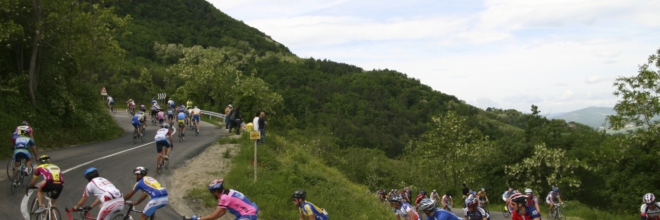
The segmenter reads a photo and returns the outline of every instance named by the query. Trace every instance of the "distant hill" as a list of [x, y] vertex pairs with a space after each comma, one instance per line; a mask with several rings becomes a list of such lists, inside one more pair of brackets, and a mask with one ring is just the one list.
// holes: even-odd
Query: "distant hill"
[[548, 118], [553, 119], [562, 119], [567, 122], [571, 122], [571, 121], [587, 125], [596, 128], [603, 126], [606, 120], [606, 115], [613, 115], [617, 113], [610, 107], [589, 107], [586, 108], [561, 114], [559, 114], [548, 116]]

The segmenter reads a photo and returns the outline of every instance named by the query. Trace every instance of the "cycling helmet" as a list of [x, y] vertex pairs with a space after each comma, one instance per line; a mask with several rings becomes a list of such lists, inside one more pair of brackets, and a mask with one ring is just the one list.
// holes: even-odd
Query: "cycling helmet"
[[469, 193], [470, 194], [476, 195], [476, 192], [474, 190], [470, 190]]
[[513, 193], [515, 194], [520, 193], [518, 190], [514, 190]]
[[643, 202], [646, 204], [649, 204], [655, 202], [655, 198], [654, 194], [650, 193], [646, 193], [648, 194], [645, 194], [643, 198]]
[[99, 174], [96, 168], [93, 167], [89, 167], [84, 173], [84, 177], [89, 181], [94, 178], [99, 176]]
[[472, 208], [476, 206], [477, 204], [478, 206], [478, 200], [474, 198], [469, 198], [471, 199], [467, 199], [466, 202], [466, 206]]
[[230, 103], [228, 106], [228, 107], [232, 108], [233, 107]]
[[294, 192], [292, 196], [292, 198], [300, 198], [305, 199], [306, 197], [306, 192], [302, 190], [298, 190]]
[[148, 169], [144, 167], [140, 166], [138, 167], [136, 167], [133, 171], [134, 174], [145, 175], [147, 175], [148, 171]]
[[530, 188], [526, 189], [525, 190], [526, 195], [527, 194], [531, 194], [533, 192], [532, 189], [528, 189]]
[[395, 196], [391, 196], [389, 200], [391, 202], [402, 202], [402, 198], [403, 197], [399, 196], [393, 195]]
[[436, 192], [435, 188], [433, 191], [434, 192]]
[[212, 180], [209, 184], [209, 190], [221, 190], [223, 189], [223, 185], [224, 181], [223, 179], [214, 179], [216, 180]]
[[164, 122], [161, 126], [161, 128], [169, 128], [169, 124], [165, 123]]
[[525, 204], [528, 197], [525, 195], [518, 193], [514, 193], [510, 198], [511, 201], [517, 203], [521, 203]]
[[41, 155], [39, 159], [39, 163], [44, 164], [46, 164], [50, 162], [50, 159], [48, 155], [44, 154], [42, 155]]
[[29, 126], [28, 122], [26, 121], [24, 121], [20, 124], [23, 126]]
[[481, 191], [485, 192], [486, 191], [485, 188], [481, 188]]
[[424, 190], [422, 190], [421, 189], [420, 194], [425, 195], [428, 193]]
[[420, 210], [427, 211], [431, 210], [435, 210], [437, 206], [437, 204], [433, 200], [426, 198], [421, 201], [418, 206]]
[[553, 191], [556, 192], [560, 191], [559, 190], [559, 188], [557, 187], [553, 187]]

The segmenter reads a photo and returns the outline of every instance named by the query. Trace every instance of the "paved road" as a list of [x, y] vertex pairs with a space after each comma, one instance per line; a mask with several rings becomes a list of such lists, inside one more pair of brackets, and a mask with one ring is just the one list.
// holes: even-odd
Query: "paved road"
[[[83, 176], [84, 170], [92, 166], [97, 168], [101, 176], [107, 178], [121, 190], [124, 194], [128, 193], [135, 183], [131, 170], [137, 166], [144, 166], [148, 168], [150, 176], [155, 176], [159, 181], [164, 181], [164, 177], [158, 177], [156, 173], [156, 156], [155, 143], [152, 143], [156, 128], [150, 124], [146, 131], [145, 142], [136, 144], [131, 140], [133, 128], [130, 124], [130, 119], [127, 114], [119, 112], [113, 115], [116, 121], [126, 132], [120, 138], [110, 141], [42, 152], [48, 154], [51, 158], [51, 162], [59, 166], [62, 170], [67, 171], [64, 175], [65, 179], [65, 186], [63, 192], [58, 200], [57, 205], [65, 218], [64, 207], [71, 207], [75, 205], [82, 195], [85, 186], [88, 182]], [[202, 121], [200, 135], [196, 137], [193, 133], [186, 131], [187, 138], [183, 143], [179, 143], [175, 136], [174, 150], [170, 154], [170, 170], [166, 170], [164, 175], [168, 175], [171, 171], [186, 160], [195, 156], [200, 153], [208, 146], [227, 133], [224, 130]], [[24, 195], [12, 195], [9, 188], [11, 184], [6, 175], [6, 165], [9, 160], [1, 160], [0, 164], [3, 170], [0, 176], [0, 213], [3, 213], [0, 219], [22, 219], [20, 204]], [[179, 215], [171, 208], [165, 207], [157, 212], [158, 217], [166, 219], [178, 219]], [[131, 200], [136, 201], [142, 193], [137, 193]], [[139, 211], [143, 208], [146, 202], [144, 202], [138, 206]], [[91, 212], [95, 216], [99, 208], [97, 208]], [[40, 137], [36, 136], [37, 146]], [[87, 206], [94, 200], [89, 199]], [[168, 183], [164, 182], [166, 188]], [[136, 213], [135, 217], [140, 217]], [[118, 153], [127, 150], [126, 152]]]

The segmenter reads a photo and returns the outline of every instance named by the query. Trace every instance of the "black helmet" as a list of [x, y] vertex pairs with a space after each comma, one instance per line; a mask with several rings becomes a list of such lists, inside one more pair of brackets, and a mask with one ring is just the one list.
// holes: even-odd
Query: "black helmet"
[[426, 198], [427, 199], [423, 199], [418, 206], [420, 210], [428, 211], [429, 210], [434, 210], [437, 206], [437, 204], [433, 200]]
[[29, 125], [27, 121], [24, 121], [20, 124], [23, 126], [28, 126]]
[[518, 193], [514, 194], [513, 194], [510, 198], [511, 201], [517, 203], [521, 203], [525, 204], [528, 197], [525, 195]]
[[420, 194], [425, 195], [428, 193], [424, 190], [422, 190], [421, 189]]
[[305, 199], [306, 197], [306, 192], [302, 190], [298, 190], [294, 192], [292, 196], [292, 198], [300, 198]]
[[395, 196], [391, 196], [389, 200], [391, 202], [402, 202], [402, 198], [399, 196], [393, 195]]
[[133, 171], [134, 174], [145, 175], [147, 175], [148, 171], [148, 169], [144, 167], [138, 166], [140, 167], [136, 167]]

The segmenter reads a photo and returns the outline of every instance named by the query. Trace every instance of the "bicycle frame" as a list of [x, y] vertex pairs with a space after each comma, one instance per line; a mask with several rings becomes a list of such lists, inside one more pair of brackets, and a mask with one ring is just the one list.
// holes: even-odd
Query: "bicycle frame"
[[[44, 196], [46, 208], [46, 212], [37, 214], [38, 213], [34, 213], [35, 209], [35, 208], [39, 207], [38, 202], [38, 196], [33, 199], [30, 212], [30, 216], [35, 215], [40, 216], [42, 217], [37, 219], [52, 219], [53, 216], [56, 215], [55, 219], [61, 219], [61, 216], [58, 209], [52, 205], [51, 193], [50, 192], [45, 194]], [[37, 187], [31, 187], [26, 190], [26, 195], [28, 190], [33, 189], [38, 190]], [[48, 217], [43, 217], [46, 216]]]
[[[126, 220], [133, 219], [127, 216], [130, 216], [131, 212], [140, 213], [142, 214], [144, 212], [135, 209], [133, 204], [132, 201], [126, 201], [126, 203], [125, 203], [128, 207], [128, 209], [126, 213], [124, 214], [120, 214], [116, 215], [111, 219], [116, 220]], [[155, 214], [148, 218], [151, 220], [155, 219], [154, 218]], [[121, 219], [116, 218], [119, 216], [123, 216], [122, 217]]]

